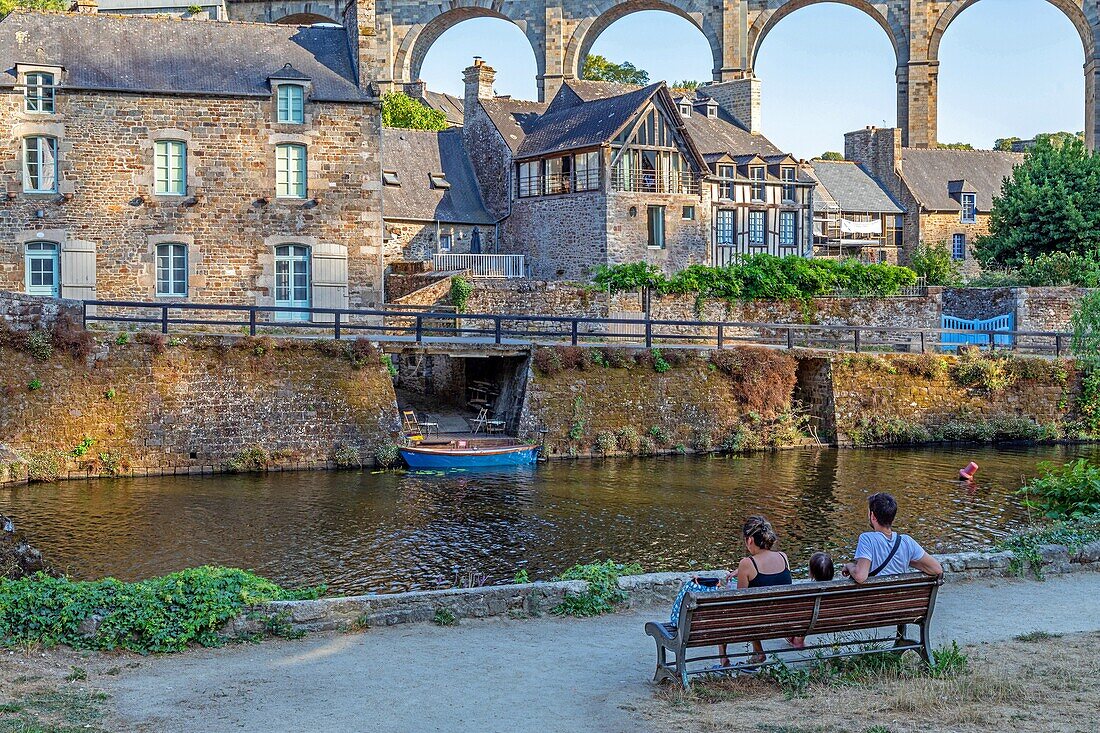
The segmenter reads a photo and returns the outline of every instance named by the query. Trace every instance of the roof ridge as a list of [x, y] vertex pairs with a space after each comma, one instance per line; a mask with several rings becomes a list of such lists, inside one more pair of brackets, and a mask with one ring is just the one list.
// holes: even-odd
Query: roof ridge
[[[306, 25], [212, 18], [196, 19], [166, 14], [129, 14], [104, 12], [86, 13], [77, 13], [67, 11], [18, 7], [11, 10], [5, 18], [18, 15], [31, 16], [55, 16], [89, 18], [101, 18], [115, 20], [121, 19], [131, 21], [197, 23], [215, 24], [219, 25], [256, 26], [271, 28], [275, 27], [296, 28], [310, 28], [317, 27], [313, 24]], [[337, 28], [324, 28], [330, 30], [337, 30]]]

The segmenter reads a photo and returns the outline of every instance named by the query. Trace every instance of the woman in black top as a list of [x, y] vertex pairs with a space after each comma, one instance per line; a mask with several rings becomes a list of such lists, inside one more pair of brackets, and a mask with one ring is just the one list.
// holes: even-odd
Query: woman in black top
[[[747, 518], [742, 529], [744, 540], [749, 554], [741, 560], [735, 573], [727, 577], [727, 585], [735, 575], [739, 589], [793, 584], [787, 556], [783, 553], [773, 550], [778, 538], [772, 526], [764, 516], [754, 515]], [[753, 641], [754, 655], [749, 659], [753, 663], [760, 663], [766, 660], [761, 644]], [[722, 666], [729, 666], [726, 648], [723, 644], [720, 648]]]

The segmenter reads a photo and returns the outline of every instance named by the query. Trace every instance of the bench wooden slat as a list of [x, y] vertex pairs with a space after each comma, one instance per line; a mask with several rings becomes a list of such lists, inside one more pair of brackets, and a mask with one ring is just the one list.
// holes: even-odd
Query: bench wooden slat
[[[656, 679], [673, 678], [686, 685], [688, 680], [686, 649], [778, 639], [786, 637], [862, 631], [889, 626], [919, 625], [921, 635], [920, 642], [909, 642], [904, 646], [915, 649], [928, 661], [931, 653], [928, 643], [928, 627], [941, 579], [914, 574], [872, 579], [862, 586], [848, 580], [687, 595], [681, 607], [680, 624], [649, 624], [646, 631], [657, 640], [658, 658]], [[841, 639], [836, 642], [840, 647], [855, 647], [855, 653], [870, 653], [859, 649], [860, 640], [848, 641]], [[666, 659], [666, 653], [676, 654], [676, 661]]]

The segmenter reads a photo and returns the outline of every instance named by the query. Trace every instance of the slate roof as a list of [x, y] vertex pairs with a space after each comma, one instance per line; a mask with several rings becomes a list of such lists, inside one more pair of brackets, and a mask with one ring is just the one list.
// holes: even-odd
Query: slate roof
[[[401, 186], [383, 186], [383, 220], [438, 221], [452, 223], [491, 225], [496, 222], [484, 206], [473, 167], [463, 144], [462, 130], [454, 128], [438, 132], [385, 128], [382, 134], [383, 171], [397, 171]], [[429, 176], [442, 171], [451, 185], [448, 189], [434, 188]]]
[[464, 99], [444, 93], [432, 91], [425, 89], [423, 103], [432, 109], [442, 112], [449, 126], [462, 126], [464, 122]]
[[0, 22], [0, 86], [10, 87], [16, 84], [15, 67], [17, 63], [55, 65], [65, 67], [64, 86], [75, 89], [197, 95], [270, 96], [269, 78], [280, 73], [286, 64], [311, 80], [311, 98], [320, 101], [361, 102], [369, 100], [369, 91], [359, 89], [351, 61], [351, 51], [344, 28], [336, 28], [182, 19], [165, 16], [129, 16], [92, 13], [49, 13], [15, 10]]
[[[815, 160], [812, 164], [812, 175], [820, 183], [815, 193], [815, 211], [835, 210], [838, 208], [845, 212], [899, 214], [904, 213], [903, 209], [878, 182], [861, 165], [846, 161], [829, 161]], [[835, 206], [829, 207], [831, 201]], [[827, 195], [821, 196], [824, 191]]]
[[749, 154], [754, 154], [762, 156], [779, 155], [783, 153], [763, 135], [750, 133], [719, 107], [718, 118], [710, 118], [696, 110], [684, 120], [686, 128], [699, 149], [705, 154], [727, 154], [732, 157]]
[[954, 212], [962, 210], [960, 201], [949, 194], [950, 182], [964, 180], [975, 193], [978, 211], [991, 212], [994, 196], [1000, 194], [1003, 179], [1011, 175], [1014, 166], [1022, 162], [1024, 158], [1023, 154], [997, 151], [979, 151], [902, 148], [902, 178], [919, 203], [927, 210], [934, 211]]
[[[630, 87], [626, 93], [612, 95], [613, 90], [597, 93], [591, 82], [578, 84], [579, 90], [573, 90], [581, 102], [573, 104], [568, 101], [573, 82], [567, 82], [543, 114], [528, 130], [525, 138], [516, 153], [516, 158], [526, 158], [564, 151], [598, 146], [611, 141], [619, 131], [662, 87], [663, 82], [643, 87]], [[592, 93], [591, 99], [585, 100], [580, 94]], [[609, 85], [616, 88], [622, 85]]]
[[548, 105], [544, 103], [513, 99], [505, 97], [490, 99], [481, 99], [480, 104], [485, 111], [515, 155], [526, 138], [528, 131], [532, 129], [539, 118], [546, 110]]

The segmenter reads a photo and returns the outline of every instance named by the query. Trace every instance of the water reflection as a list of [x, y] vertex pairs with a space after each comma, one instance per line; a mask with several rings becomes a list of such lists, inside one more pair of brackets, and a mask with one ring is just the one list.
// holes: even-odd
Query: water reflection
[[[733, 564], [743, 551], [738, 529], [745, 514], [762, 511], [773, 521], [796, 565], [822, 547], [846, 554], [865, 525], [864, 497], [877, 490], [893, 491], [902, 505], [897, 525], [938, 551], [985, 546], [1025, 519], [1011, 492], [1035, 473], [1039, 459], [1067, 460], [1074, 455], [1098, 456], [1095, 446], [871, 451], [793, 451], [742, 458], [622, 460], [547, 464], [532, 472], [456, 475], [321, 473], [89, 481], [0, 489], [0, 513], [11, 514], [53, 562], [79, 577], [140, 578], [207, 563], [247, 567], [287, 585], [325, 583], [338, 592], [387, 591], [450, 586], [456, 575], [476, 570], [501, 583], [525, 567], [532, 577], [545, 578], [574, 563], [610, 557], [638, 561], [652, 571]], [[971, 458], [983, 466], [973, 485], [954, 479]]]

